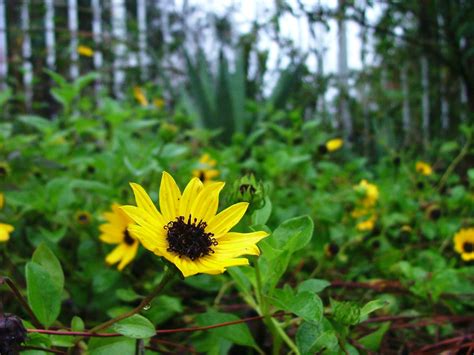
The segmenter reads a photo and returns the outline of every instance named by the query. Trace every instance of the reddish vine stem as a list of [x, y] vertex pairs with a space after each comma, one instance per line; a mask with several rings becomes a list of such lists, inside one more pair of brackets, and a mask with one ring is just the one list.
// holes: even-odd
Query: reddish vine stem
[[24, 309], [28, 314], [31, 320], [31, 323], [36, 327], [42, 329], [43, 325], [41, 323], [35, 315], [33, 311], [30, 307], [27, 301], [23, 296], [19, 290], [16, 285], [9, 277], [1, 276], [0, 277], [0, 285], [4, 284], [8, 285], [12, 292], [15, 296]]
[[389, 292], [387, 291], [405, 293], [409, 292], [399, 281], [387, 280], [380, 280], [372, 282], [356, 282], [348, 281], [336, 280], [331, 282], [331, 287], [350, 288], [354, 288], [371, 289], [380, 292]]
[[[225, 322], [207, 326], [169, 329], [156, 330], [156, 334], [180, 333], [187, 332], [191, 332], [207, 330], [232, 325], [263, 319], [263, 316], [255, 316], [233, 321]], [[44, 329], [26, 329], [30, 333], [37, 333], [53, 335], [66, 336], [98, 337], [118, 337], [123, 335], [119, 333], [95, 333], [88, 331], [81, 332], [77, 331], [54, 330]], [[278, 312], [274, 314], [273, 313], [272, 317], [280, 317], [291, 313], [282, 312]]]

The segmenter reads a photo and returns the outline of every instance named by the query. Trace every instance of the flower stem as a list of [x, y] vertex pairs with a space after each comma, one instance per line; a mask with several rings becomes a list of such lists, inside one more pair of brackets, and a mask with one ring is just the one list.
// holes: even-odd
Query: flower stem
[[[36, 327], [42, 329], [43, 327], [41, 323], [35, 315], [33, 311], [30, 307], [27, 301], [23, 296], [19, 290], [14, 282], [8, 277], [6, 277], [0, 276], [0, 285], [5, 284], [7, 284], [13, 293], [24, 309], [28, 314], [30, 317], [31, 323]], [[4, 310], [0, 310], [2, 313], [3, 311]]]
[[132, 316], [140, 312], [145, 306], [149, 305], [152, 300], [160, 293], [170, 280], [174, 277], [175, 273], [174, 269], [169, 268], [165, 270], [165, 273], [162, 279], [155, 289], [146, 297], [144, 298], [138, 306], [131, 310], [122, 314], [103, 323], [98, 325], [90, 330], [90, 333], [95, 333], [100, 330], [105, 329], [118, 322], [122, 320]]

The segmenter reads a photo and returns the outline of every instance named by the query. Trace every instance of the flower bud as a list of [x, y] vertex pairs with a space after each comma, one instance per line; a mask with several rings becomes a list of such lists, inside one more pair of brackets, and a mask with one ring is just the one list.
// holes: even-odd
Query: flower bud
[[257, 182], [253, 174], [247, 174], [235, 182], [232, 195], [233, 200], [237, 202], [248, 202], [250, 206], [249, 205], [249, 210], [255, 211], [263, 207], [265, 202], [264, 190], [264, 186], [262, 182]]
[[0, 317], [0, 354], [5, 355], [12, 355], [19, 354], [20, 347], [21, 343], [25, 341], [27, 337], [27, 332], [20, 318], [12, 314], [2, 314]]

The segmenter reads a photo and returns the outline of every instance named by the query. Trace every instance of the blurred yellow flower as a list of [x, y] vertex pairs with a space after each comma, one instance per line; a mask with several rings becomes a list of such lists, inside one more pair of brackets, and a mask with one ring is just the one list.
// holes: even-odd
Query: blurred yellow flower
[[425, 176], [427, 176], [431, 175], [433, 171], [431, 166], [427, 163], [420, 161], [419, 160], [416, 164], [415, 168], [417, 172]]
[[205, 184], [212, 181], [216, 177], [219, 175], [219, 171], [213, 168], [217, 165], [216, 160], [212, 159], [209, 154], [205, 153], [201, 157], [199, 161], [199, 168], [192, 171], [192, 175], [200, 179]]
[[107, 264], [112, 265], [118, 262], [118, 270], [122, 271], [135, 257], [137, 253], [139, 244], [138, 240], [129, 232], [128, 227], [134, 222], [121, 210], [120, 205], [114, 203], [111, 207], [111, 212], [105, 212], [102, 216], [106, 219], [107, 223], [102, 224], [98, 229], [101, 231], [100, 240], [109, 244], [116, 244], [118, 245], [112, 252], [107, 255], [106, 260]]
[[357, 223], [356, 228], [359, 231], [369, 231], [373, 230], [376, 222], [377, 218], [375, 214], [374, 214], [367, 219]]
[[344, 142], [342, 139], [336, 138], [338, 139], [333, 139], [329, 140], [326, 144], [327, 151], [331, 152], [335, 151], [339, 149], [343, 146]]
[[138, 86], [135, 86], [133, 90], [134, 96], [141, 106], [148, 106], [149, 103], [144, 92], [142, 88]]
[[465, 229], [461, 229], [454, 237], [454, 250], [459, 253], [464, 261], [469, 261], [474, 260], [474, 228], [467, 228]]
[[92, 57], [94, 53], [94, 50], [91, 48], [87, 46], [81, 45], [80, 44], [77, 48], [77, 53], [80, 55], [87, 57]]
[[8, 224], [6, 224], [0, 223], [0, 242], [4, 242], [8, 241], [10, 237], [10, 233], [14, 231], [14, 227]]
[[192, 178], [182, 193], [171, 175], [163, 171], [159, 195], [160, 213], [144, 189], [138, 184], [131, 183], [137, 206], [122, 206], [123, 211], [138, 224], [127, 227], [131, 234], [140, 240], [143, 246], [157, 255], [165, 258], [176, 266], [182, 273], [186, 277], [200, 273], [211, 274], [219, 274], [225, 272], [227, 267], [250, 264], [248, 259], [239, 257], [243, 255], [259, 255], [260, 251], [256, 243], [266, 237], [268, 233], [261, 231], [246, 233], [229, 232], [243, 217], [248, 207], [248, 203], [242, 202], [233, 205], [217, 214], [219, 202], [219, 194], [224, 186], [223, 182], [210, 183], [205, 186], [198, 178]]
[[0, 162], [0, 178], [5, 177], [10, 174], [10, 167], [8, 163], [6, 162]]
[[76, 214], [76, 222], [82, 225], [86, 225], [90, 223], [92, 218], [91, 214], [89, 212], [85, 211], [78, 211]]
[[379, 191], [377, 186], [368, 182], [367, 180], [363, 179], [359, 184], [354, 187], [355, 190], [363, 193], [364, 197], [361, 201], [362, 205], [366, 208], [372, 207], [377, 203], [379, 196]]
[[0, 209], [3, 208], [4, 204], [4, 194], [2, 193], [0, 193]]
[[153, 105], [159, 109], [163, 108], [165, 105], [165, 100], [161, 98], [157, 98], [153, 99]]

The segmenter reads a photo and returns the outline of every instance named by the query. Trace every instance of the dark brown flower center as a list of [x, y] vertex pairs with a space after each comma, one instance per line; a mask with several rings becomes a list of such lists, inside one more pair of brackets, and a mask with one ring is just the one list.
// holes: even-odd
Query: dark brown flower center
[[184, 256], [194, 261], [195, 260], [201, 257], [214, 253], [212, 246], [217, 246], [218, 244], [217, 240], [213, 238], [214, 234], [205, 232], [205, 228], [207, 227], [207, 223], [202, 221], [202, 220], [198, 222], [196, 218], [192, 219], [190, 214], [186, 223], [184, 215], [177, 217], [175, 221], [169, 222], [164, 228], [167, 232], [168, 247], [167, 251], [175, 253], [181, 257]]
[[129, 245], [129, 246], [134, 244], [135, 241], [131, 236], [128, 230], [129, 229], [125, 229], [124, 234], [124, 238], [123, 240], [125, 244]]
[[328, 152], [328, 148], [327, 148], [326, 144], [322, 144], [318, 146], [318, 150], [320, 154], [324, 154]]
[[474, 250], [474, 243], [470, 242], [464, 242], [463, 247], [463, 251], [466, 253], [472, 253]]
[[204, 170], [200, 170], [199, 173], [199, 180], [200, 178], [201, 182], [205, 182], [206, 181], [206, 177], [205, 172]]

